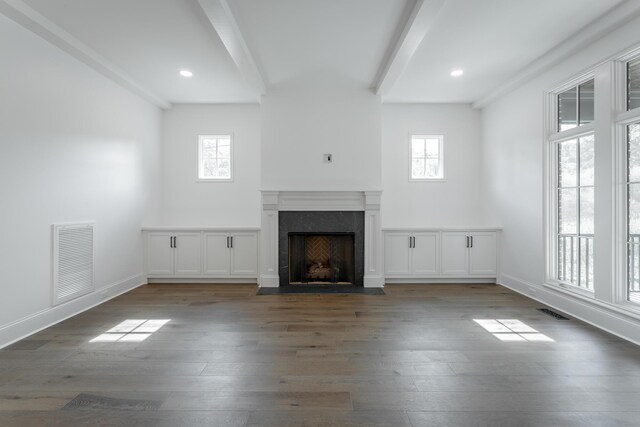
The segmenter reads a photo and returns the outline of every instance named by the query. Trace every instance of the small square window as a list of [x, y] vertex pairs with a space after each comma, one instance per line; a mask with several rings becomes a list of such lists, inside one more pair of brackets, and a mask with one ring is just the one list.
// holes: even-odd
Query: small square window
[[635, 58], [637, 59], [632, 60], [627, 63], [627, 109], [630, 110], [635, 109], [640, 107], [640, 58]]
[[440, 180], [444, 179], [443, 145], [443, 135], [411, 135], [410, 160], [410, 180], [420, 181], [431, 180]]
[[232, 140], [231, 135], [200, 135], [198, 146], [198, 177], [200, 180], [213, 181], [230, 181], [232, 178]]

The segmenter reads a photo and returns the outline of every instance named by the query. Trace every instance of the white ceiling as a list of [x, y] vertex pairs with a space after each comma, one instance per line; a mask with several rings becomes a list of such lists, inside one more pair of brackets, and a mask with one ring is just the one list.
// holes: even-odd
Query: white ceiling
[[[385, 99], [390, 102], [474, 102], [498, 87], [531, 62], [622, 1], [618, 0], [449, 0], [443, 8], [440, 15], [416, 52], [407, 68]], [[464, 69], [464, 76], [456, 79], [450, 78], [450, 71], [456, 68]]]
[[[246, 74], [218, 35], [237, 37], [256, 64], [267, 92], [286, 85], [345, 84], [365, 88], [372, 87], [391, 54], [417, 0], [199, 0], [228, 6], [227, 12], [239, 32], [215, 27], [196, 0], [21, 0], [81, 42], [145, 90], [170, 103], [257, 102], [262, 94], [244, 79]], [[474, 102], [489, 94], [537, 58], [624, 0], [447, 0], [406, 66], [384, 97], [385, 102]], [[454, 80], [449, 74], [453, 68], [464, 68], [465, 76]], [[190, 79], [179, 77], [178, 71], [184, 68], [192, 70], [195, 76]]]

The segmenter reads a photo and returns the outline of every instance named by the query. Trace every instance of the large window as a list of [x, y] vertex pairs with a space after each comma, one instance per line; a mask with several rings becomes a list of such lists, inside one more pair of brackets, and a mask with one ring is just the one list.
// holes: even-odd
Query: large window
[[562, 282], [593, 291], [593, 247], [594, 225], [594, 138], [592, 134], [582, 137], [557, 142], [558, 173], [557, 178], [557, 279]]
[[411, 135], [410, 160], [410, 180], [418, 181], [439, 180], [444, 179], [443, 137], [442, 135]]
[[594, 78], [586, 78], [576, 83], [564, 88], [554, 93], [552, 110], [556, 113], [550, 118], [550, 137], [549, 141], [551, 161], [554, 166], [553, 175], [550, 179], [552, 195], [550, 201], [553, 228], [551, 232], [551, 264], [552, 278], [555, 282], [588, 291], [594, 291], [594, 226], [595, 213], [594, 208], [595, 166], [594, 107]]
[[199, 156], [198, 167], [198, 179], [205, 181], [230, 181], [232, 178], [232, 140], [231, 135], [199, 135], [198, 152]]

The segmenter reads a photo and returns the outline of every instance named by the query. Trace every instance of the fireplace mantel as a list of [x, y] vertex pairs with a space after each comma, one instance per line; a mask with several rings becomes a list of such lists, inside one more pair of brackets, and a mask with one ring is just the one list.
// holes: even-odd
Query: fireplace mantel
[[261, 264], [260, 285], [266, 287], [276, 287], [280, 285], [278, 259], [278, 211], [363, 211], [365, 215], [365, 264], [364, 287], [384, 287], [384, 281], [382, 259], [382, 237], [380, 213], [381, 191], [262, 191], [262, 211], [260, 265]]

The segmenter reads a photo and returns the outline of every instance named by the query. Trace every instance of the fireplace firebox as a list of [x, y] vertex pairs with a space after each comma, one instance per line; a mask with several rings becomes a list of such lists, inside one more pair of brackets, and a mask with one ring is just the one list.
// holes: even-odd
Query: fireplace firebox
[[355, 281], [354, 233], [289, 233], [289, 284], [329, 284], [352, 285]]
[[364, 236], [365, 224], [363, 211], [279, 211], [278, 250], [279, 278], [280, 286], [295, 285], [333, 284], [363, 286], [364, 268]]

